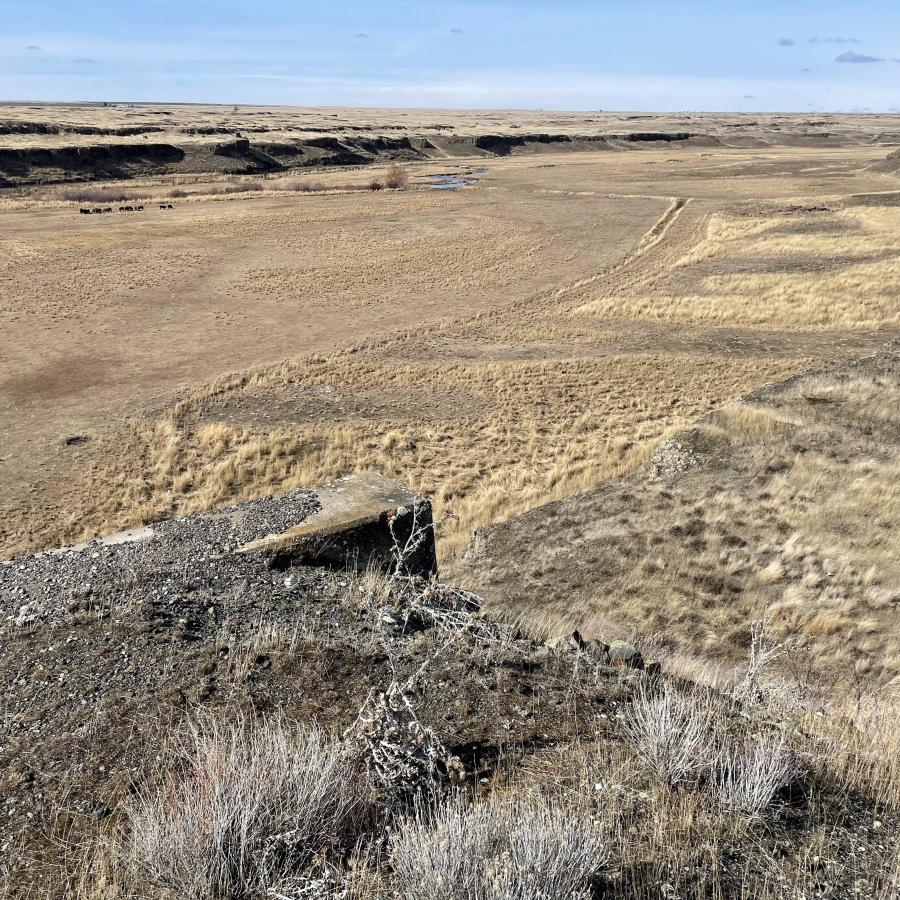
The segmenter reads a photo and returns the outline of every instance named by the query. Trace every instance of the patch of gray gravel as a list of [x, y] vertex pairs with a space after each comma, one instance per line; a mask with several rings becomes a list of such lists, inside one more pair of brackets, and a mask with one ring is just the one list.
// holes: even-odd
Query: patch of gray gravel
[[300, 489], [283, 494], [245, 502], [215, 513], [166, 521], [153, 526], [149, 537], [115, 544], [97, 540], [81, 546], [27, 557], [0, 565], [0, 626], [23, 627], [65, 618], [74, 603], [92, 608], [117, 606], [132, 600], [139, 587], [153, 581], [157, 595], [180, 595], [188, 585], [192, 591], [203, 592], [218, 586], [226, 568], [230, 579], [241, 576], [250, 563], [229, 552], [246, 543], [284, 531], [304, 521], [320, 507], [315, 492]]

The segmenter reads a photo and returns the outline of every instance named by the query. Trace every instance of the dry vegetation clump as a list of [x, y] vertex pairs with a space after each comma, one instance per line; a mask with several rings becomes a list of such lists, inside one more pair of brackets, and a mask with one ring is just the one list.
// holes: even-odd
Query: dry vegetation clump
[[770, 808], [777, 794], [790, 785], [799, 777], [800, 772], [795, 754], [787, 746], [783, 737], [771, 735], [750, 739], [741, 746], [724, 750], [714, 770], [714, 794], [723, 807], [732, 812], [752, 818], [759, 818]]
[[285, 179], [274, 182], [274, 189], [300, 193], [320, 193], [327, 190], [327, 186], [324, 182], [305, 179], [301, 180], [295, 179]]
[[740, 738], [730, 734], [728, 717], [729, 705], [725, 696], [698, 689], [686, 692], [666, 682], [661, 689], [650, 691], [642, 688], [628, 706], [623, 719], [623, 731], [636, 756], [658, 782], [672, 789], [682, 786], [706, 784], [717, 803], [730, 812], [753, 818], [761, 817], [769, 810], [777, 794], [795, 781], [801, 772], [795, 753], [789, 748], [782, 734], [765, 732]]
[[152, 195], [150, 191], [137, 188], [132, 189], [121, 187], [107, 187], [99, 185], [90, 185], [81, 187], [66, 188], [59, 191], [60, 199], [69, 201], [101, 203], [108, 202], [116, 202], [133, 199], [144, 199]]
[[403, 188], [408, 184], [409, 178], [408, 171], [403, 167], [399, 165], [393, 165], [388, 170], [384, 178], [384, 185], [389, 189], [399, 189]]
[[606, 855], [603, 836], [597, 825], [562, 807], [531, 800], [519, 799], [468, 804], [453, 800], [432, 806], [420, 806], [411, 817], [402, 820], [390, 841], [388, 853], [401, 900], [529, 900], [587, 900], [605, 867]]
[[[277, 721], [251, 726], [246, 723], [224, 724], [211, 719], [191, 729], [183, 744], [165, 757], [160, 774], [147, 773], [151, 783], [162, 781], [161, 787], [146, 791], [128, 803], [124, 811], [129, 825], [127, 841], [119, 850], [124, 866], [133, 868], [135, 878], [184, 898], [239, 897], [261, 894], [285, 879], [303, 873], [320, 854], [354, 842], [354, 833], [365, 813], [365, 787], [342, 752], [342, 748], [316, 731], [299, 731]], [[176, 761], [185, 773], [171, 781], [171, 770]]]
[[628, 706], [623, 723], [624, 730], [636, 753], [658, 780], [672, 788], [684, 783], [697, 781], [713, 768], [714, 748], [709, 706], [700, 697], [680, 693], [667, 685], [663, 690], [652, 693], [642, 693]]

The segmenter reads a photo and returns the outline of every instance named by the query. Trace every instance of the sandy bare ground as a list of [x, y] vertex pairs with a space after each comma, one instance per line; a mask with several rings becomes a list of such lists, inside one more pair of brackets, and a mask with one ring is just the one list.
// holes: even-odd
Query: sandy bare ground
[[[453, 193], [418, 189], [377, 195], [272, 196], [181, 204], [175, 210], [88, 219], [70, 207], [13, 209], [2, 214], [0, 416], [5, 552], [16, 552], [130, 522], [264, 492], [350, 468], [386, 468], [435, 495], [449, 523], [444, 552], [456, 551], [472, 530], [637, 463], [658, 436], [714, 406], [822, 360], [867, 351], [896, 333], [897, 298], [892, 277], [898, 179], [870, 168], [884, 158], [884, 148], [727, 150], [667, 149], [659, 151], [528, 156], [493, 161], [477, 186]], [[251, 370], [251, 376], [202, 387], [225, 372]], [[67, 435], [88, 434], [90, 442], [66, 446]], [[439, 165], [411, 166], [413, 175], [441, 170]], [[869, 287], [863, 305], [853, 302], [864, 280]], [[833, 297], [835, 275], [849, 279]], [[356, 354], [339, 349], [368, 340]]]

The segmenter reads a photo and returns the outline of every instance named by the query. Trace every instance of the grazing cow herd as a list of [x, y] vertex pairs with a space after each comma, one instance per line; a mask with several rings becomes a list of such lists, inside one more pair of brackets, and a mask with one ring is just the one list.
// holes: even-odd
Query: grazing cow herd
[[[113, 212], [113, 207], [101, 208], [79, 208], [80, 215], [91, 215], [109, 213]], [[144, 205], [136, 206], [120, 206], [118, 209], [119, 212], [127, 212], [144, 211]], [[171, 210], [175, 208], [172, 204], [159, 204], [159, 208], [165, 210]]]

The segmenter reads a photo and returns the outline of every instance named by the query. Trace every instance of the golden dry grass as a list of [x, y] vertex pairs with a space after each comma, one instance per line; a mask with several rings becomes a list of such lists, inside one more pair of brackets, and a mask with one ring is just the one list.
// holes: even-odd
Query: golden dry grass
[[799, 329], [833, 328], [874, 329], [895, 326], [900, 322], [900, 306], [896, 287], [900, 274], [897, 209], [849, 209], [829, 215], [828, 223], [835, 229], [784, 235], [779, 229], [783, 222], [773, 216], [736, 219], [717, 214], [709, 220], [706, 237], [675, 265], [684, 269], [715, 263], [741, 267], [740, 273], [706, 275], [696, 283], [697, 291], [662, 295], [604, 298], [589, 301], [576, 310], [576, 315], [606, 318], [637, 318], [684, 323], [715, 323]]
[[[434, 310], [462, 314], [344, 350], [253, 367], [193, 389], [157, 416], [136, 417], [92, 446], [88, 465], [64, 478], [64, 500], [43, 514], [28, 494], [8, 515], [5, 553], [10, 554], [370, 468], [392, 475], [436, 499], [442, 560], [455, 558], [475, 530], [641, 467], [658, 438], [763, 383], [787, 377], [828, 356], [845, 356], [879, 343], [865, 329], [890, 327], [897, 317], [886, 269], [861, 302], [827, 303], [810, 319], [811, 300], [857, 265], [889, 267], [896, 208], [855, 208], [799, 215], [770, 208], [765, 214], [737, 215], [731, 205], [648, 194], [646, 164], [626, 154], [611, 173], [626, 173], [616, 193], [577, 191], [606, 162], [584, 161], [540, 167], [525, 156], [497, 166], [497, 181], [450, 199], [420, 192], [382, 196], [328, 196], [286, 207], [275, 199], [192, 206], [189, 217], [113, 234], [111, 244], [98, 249], [85, 234], [71, 233], [53, 251], [69, 270], [61, 296], [59, 273], [36, 274], [49, 289], [34, 296], [35, 267], [47, 267], [51, 250], [30, 236], [9, 242], [7, 312], [15, 326], [29, 327], [34, 313], [51, 318], [64, 330], [95, 331], [111, 343], [97, 317], [101, 311], [117, 337], [122, 303], [145, 316], [145, 296], [152, 298], [148, 352], [158, 344], [169, 368], [221, 371], [227, 360], [215, 348], [252, 360], [263, 345], [255, 316], [280, 325], [266, 335], [281, 357], [299, 323], [328, 341], [330, 320], [357, 324], [349, 339], [386, 315], [416, 320], [413, 297], [427, 297]], [[786, 283], [803, 278], [809, 294], [775, 301], [734, 280], [754, 277]], [[742, 428], [756, 435], [791, 428], [764, 410], [741, 410]], [[826, 270], [797, 271], [805, 241], [816, 258], [844, 249]], [[186, 308], [187, 323], [176, 331], [168, 306], [171, 296], [198, 297]], [[239, 250], [240, 265], [220, 259], [239, 234], [250, 234], [254, 251]], [[719, 190], [715, 165], [706, 182], [693, 167], [680, 186]], [[48, 384], [40, 374], [11, 380], [19, 394]], [[573, 187], [547, 201], [551, 183]], [[12, 434], [30, 437], [20, 417]], [[572, 228], [581, 215], [591, 227]]]
[[732, 664], [746, 652], [749, 622], [768, 611], [789, 651], [781, 662], [791, 680], [814, 684], [820, 700], [834, 689], [879, 690], [900, 677], [899, 607], [900, 567], [895, 549], [900, 523], [900, 441], [900, 388], [896, 348], [853, 366], [823, 371], [754, 395], [747, 402], [725, 406], [660, 446], [653, 462], [688, 458], [697, 464], [672, 480], [652, 481], [644, 473], [539, 512], [485, 534], [458, 568], [455, 576], [484, 593], [497, 613], [509, 616], [542, 636], [561, 636], [576, 628], [607, 640], [621, 635], [662, 641], [661, 652]]

